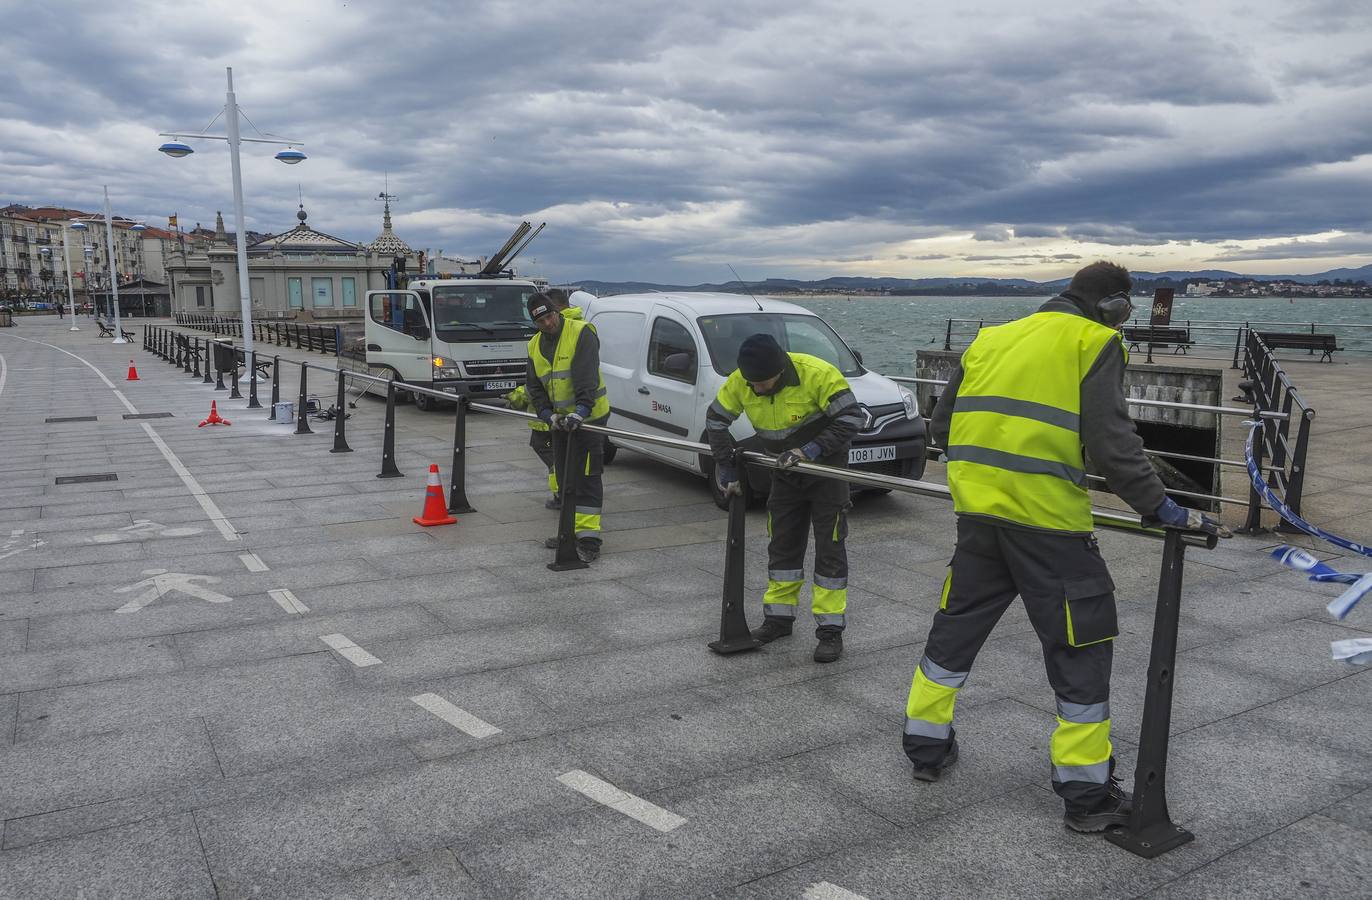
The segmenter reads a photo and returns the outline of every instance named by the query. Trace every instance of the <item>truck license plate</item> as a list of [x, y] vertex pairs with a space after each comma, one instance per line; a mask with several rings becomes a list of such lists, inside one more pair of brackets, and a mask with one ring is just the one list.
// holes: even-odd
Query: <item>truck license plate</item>
[[505, 390], [514, 390], [517, 386], [517, 382], [512, 381], [489, 381], [485, 383], [484, 390], [488, 391]]
[[857, 464], [893, 460], [897, 459], [895, 444], [870, 447], [850, 448], [849, 457], [849, 464]]

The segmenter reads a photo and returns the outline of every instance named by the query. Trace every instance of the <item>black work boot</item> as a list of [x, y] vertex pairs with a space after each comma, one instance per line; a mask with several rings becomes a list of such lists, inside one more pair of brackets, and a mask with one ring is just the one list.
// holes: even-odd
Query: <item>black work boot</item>
[[786, 618], [767, 616], [761, 626], [751, 630], [751, 637], [760, 644], [767, 644], [779, 638], [792, 635], [793, 620]]
[[553, 495], [544, 501], [545, 509], [554, 510], [561, 510], [561, 499], [557, 495]]
[[831, 626], [825, 626], [818, 629], [816, 633], [818, 640], [813, 657], [814, 661], [818, 663], [829, 663], [839, 659], [843, 651], [842, 629]]
[[1069, 829], [1081, 833], [1098, 833], [1112, 827], [1127, 825], [1133, 809], [1133, 801], [1132, 794], [1123, 790], [1120, 786], [1118, 779], [1111, 775], [1107, 795], [1093, 808], [1083, 811], [1074, 811], [1070, 808], [1065, 811], [1064, 822]]
[[595, 561], [601, 553], [601, 539], [585, 537], [577, 540], [577, 554], [580, 560], [584, 563], [590, 563]]
[[931, 783], [939, 781], [944, 770], [956, 763], [959, 753], [959, 744], [954, 738], [946, 755], [938, 765], [929, 767], [922, 767], [916, 764], [913, 768], [913, 778], [918, 781], [922, 781]]
[[544, 545], [547, 549], [558, 549], [560, 543], [559, 536], [554, 536], [546, 539]]

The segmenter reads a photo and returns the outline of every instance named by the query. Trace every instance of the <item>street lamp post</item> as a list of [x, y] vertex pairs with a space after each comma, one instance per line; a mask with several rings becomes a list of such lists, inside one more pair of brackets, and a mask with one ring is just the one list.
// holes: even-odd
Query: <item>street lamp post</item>
[[68, 307], [71, 324], [69, 331], [79, 331], [76, 321], [76, 314], [74, 302], [74, 291], [70, 266], [69, 250], [70, 234], [68, 223], [64, 222], [62, 235], [65, 277], [68, 296]]
[[239, 122], [241, 111], [236, 102], [232, 78], [232, 67], [227, 67], [226, 102], [221, 114], [225, 115], [227, 136], [203, 134], [161, 133], [160, 136], [176, 139], [160, 146], [158, 150], [174, 158], [182, 158], [195, 151], [183, 141], [193, 139], [226, 140], [229, 144], [233, 193], [233, 204], [236, 227], [236, 250], [241, 314], [245, 356], [250, 356], [254, 349], [249, 273], [247, 265], [246, 238], [239, 146], [243, 142], [285, 145], [286, 149], [279, 151], [274, 158], [288, 165], [294, 165], [305, 159], [305, 154], [293, 148], [303, 142], [284, 139], [272, 139], [258, 130], [262, 137], [258, 139], [240, 137]]
[[106, 238], [110, 278], [111, 304], [113, 311], [115, 337], [111, 343], [118, 344], [128, 343], [123, 337], [120, 318], [120, 308], [118, 292], [118, 276], [113, 233], [112, 214], [107, 185], [104, 189], [105, 210]]

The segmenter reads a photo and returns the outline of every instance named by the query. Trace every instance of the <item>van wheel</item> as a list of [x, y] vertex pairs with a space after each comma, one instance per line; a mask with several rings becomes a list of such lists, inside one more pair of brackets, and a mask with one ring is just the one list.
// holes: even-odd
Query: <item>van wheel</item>
[[608, 465], [613, 462], [617, 454], [618, 448], [606, 437], [603, 446], [603, 464]]
[[440, 401], [431, 395], [419, 391], [411, 392], [416, 408], [421, 411], [426, 412], [432, 411], [438, 408]]

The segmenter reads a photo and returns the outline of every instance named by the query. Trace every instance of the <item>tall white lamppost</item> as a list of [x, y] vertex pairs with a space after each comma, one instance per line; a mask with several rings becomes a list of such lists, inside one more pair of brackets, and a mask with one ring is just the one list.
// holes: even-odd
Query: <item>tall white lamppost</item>
[[[232, 67], [227, 67], [226, 103], [220, 114], [225, 116], [227, 136], [221, 136], [198, 133], [160, 133], [161, 136], [175, 139], [160, 145], [159, 151], [174, 158], [183, 158], [195, 151], [183, 141], [197, 139], [226, 140], [229, 146], [233, 187], [233, 201], [236, 229], [237, 267], [245, 357], [250, 356], [254, 349], [249, 275], [247, 266], [246, 239], [239, 147], [241, 142], [248, 142], [285, 145], [286, 149], [279, 151], [274, 158], [288, 165], [296, 165], [307, 157], [294, 147], [304, 143], [268, 135], [260, 131], [248, 120], [254, 131], [261, 135], [260, 139], [240, 138], [239, 118], [242, 113], [236, 102], [232, 79]], [[218, 119], [218, 114], [205, 131]]]
[[104, 187], [106, 239], [108, 258], [108, 267], [110, 275], [111, 303], [113, 310], [115, 336], [112, 343], [117, 344], [128, 343], [123, 337], [120, 318], [120, 308], [118, 292], [118, 275], [113, 234], [112, 214], [107, 185]]
[[69, 301], [68, 305], [71, 324], [69, 331], [79, 331], [76, 321], [76, 315], [74, 301], [74, 291], [70, 266], [69, 249], [70, 238], [69, 223], [64, 222], [62, 235], [63, 239], [63, 253], [67, 292]]

